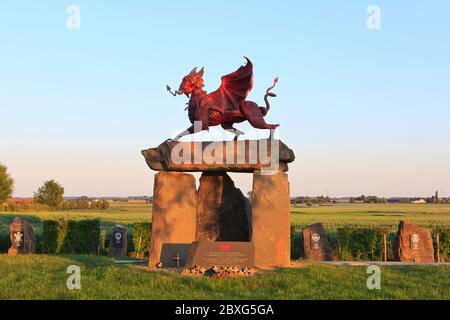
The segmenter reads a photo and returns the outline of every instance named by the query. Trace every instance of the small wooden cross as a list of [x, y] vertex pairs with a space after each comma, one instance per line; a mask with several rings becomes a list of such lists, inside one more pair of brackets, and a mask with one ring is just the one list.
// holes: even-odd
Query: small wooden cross
[[178, 252], [177, 252], [176, 256], [172, 259], [176, 260], [177, 269], [178, 268], [180, 268], [180, 260], [184, 259], [182, 258], [181, 258]]

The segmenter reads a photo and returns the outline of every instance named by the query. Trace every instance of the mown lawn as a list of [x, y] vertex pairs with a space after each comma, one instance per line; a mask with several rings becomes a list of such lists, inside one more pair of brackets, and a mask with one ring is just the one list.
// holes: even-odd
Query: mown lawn
[[[12, 257], [0, 254], [0, 299], [450, 299], [450, 266], [394, 266], [381, 268], [381, 290], [368, 290], [366, 284], [368, 275], [364, 266], [337, 266], [318, 264], [310, 264], [297, 268], [280, 269], [259, 274], [253, 277], [228, 279], [220, 279], [184, 277], [177, 274], [161, 271], [151, 271], [131, 265], [114, 265], [111, 259], [105, 257], [83, 256], [57, 256], [35, 255]], [[66, 270], [69, 265], [77, 265], [81, 267], [81, 290], [67, 290], [66, 283], [68, 276]]]

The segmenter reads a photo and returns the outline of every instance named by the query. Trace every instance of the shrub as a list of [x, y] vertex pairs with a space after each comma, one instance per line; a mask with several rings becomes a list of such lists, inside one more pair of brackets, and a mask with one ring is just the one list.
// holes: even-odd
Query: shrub
[[303, 238], [302, 229], [298, 229], [295, 225], [291, 225], [291, 238], [290, 242], [291, 248], [291, 259], [295, 260], [300, 258], [303, 254]]
[[109, 236], [106, 230], [101, 230], [99, 236], [99, 254], [107, 255], [109, 250]]
[[43, 223], [42, 240], [42, 244], [41, 248], [44, 253], [55, 254], [60, 254], [64, 245], [65, 240], [67, 235], [67, 221], [61, 220], [44, 220]]
[[354, 228], [346, 226], [337, 229], [337, 236], [338, 252], [340, 260], [382, 260], [383, 238], [383, 230], [376, 228]]
[[9, 232], [0, 232], [0, 253], [6, 253], [8, 250], [10, 246], [10, 239]]
[[434, 246], [436, 254], [437, 256], [437, 249], [438, 249], [436, 241], [436, 236], [439, 235], [439, 250], [440, 258], [441, 262], [444, 262], [450, 260], [450, 229], [438, 228], [437, 228], [433, 230], [433, 234]]
[[133, 233], [132, 237], [133, 249], [136, 258], [144, 258], [149, 252], [151, 237], [151, 222], [142, 222], [140, 223], [135, 223], [133, 226]]
[[66, 253], [73, 254], [96, 254], [99, 249], [100, 229], [100, 219], [95, 219], [93, 220], [85, 220], [75, 221], [71, 220], [67, 221], [63, 220], [56, 220], [44, 221], [43, 225], [42, 244], [42, 250], [47, 253], [54, 254]]
[[23, 203], [12, 202], [5, 204], [2, 209], [3, 209], [7, 212], [12, 212], [31, 211], [45, 211], [50, 210], [48, 206], [36, 203]]

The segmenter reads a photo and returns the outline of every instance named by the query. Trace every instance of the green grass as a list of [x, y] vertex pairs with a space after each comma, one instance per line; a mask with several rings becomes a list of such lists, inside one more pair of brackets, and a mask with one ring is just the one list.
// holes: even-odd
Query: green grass
[[[58, 256], [36, 255], [10, 257], [0, 254], [0, 299], [450, 299], [450, 266], [424, 266], [382, 267], [381, 276], [381, 290], [369, 290], [366, 286], [367, 275], [365, 266], [337, 266], [318, 264], [309, 264], [302, 267], [276, 270], [246, 278], [220, 279], [184, 277], [177, 274], [160, 271], [152, 271], [128, 265], [114, 265], [111, 259], [105, 257], [83, 256]], [[73, 264], [81, 266], [81, 290], [68, 290], [66, 286], [67, 277], [66, 268]]]
[[[127, 265], [114, 265], [110, 258], [98, 256], [58, 256], [36, 255], [13, 257], [0, 254], [0, 299], [450, 299], [450, 266], [426, 266], [382, 267], [382, 287], [380, 291], [366, 289], [366, 266], [336, 266], [317, 264], [308, 264], [304, 267], [293, 269], [281, 269], [248, 278], [230, 279], [217, 279], [182, 277], [176, 274], [147, 270]], [[386, 227], [394, 231], [400, 220], [408, 220], [427, 227], [443, 226], [450, 228], [450, 205], [376, 204], [357, 204], [344, 206], [292, 207], [292, 223], [301, 226], [316, 222], [322, 222], [327, 230], [331, 230], [343, 225], [348, 225]], [[117, 203], [107, 211], [76, 211], [34, 212], [0, 212], [0, 232], [8, 233], [9, 224], [15, 216], [25, 216], [39, 234], [42, 226], [41, 220], [58, 218], [73, 219], [99, 218], [102, 222], [102, 228], [109, 229], [117, 223], [128, 225], [151, 220], [151, 206], [143, 204]], [[66, 285], [67, 276], [66, 267], [72, 264], [79, 265], [82, 270], [82, 290], [67, 290]]]

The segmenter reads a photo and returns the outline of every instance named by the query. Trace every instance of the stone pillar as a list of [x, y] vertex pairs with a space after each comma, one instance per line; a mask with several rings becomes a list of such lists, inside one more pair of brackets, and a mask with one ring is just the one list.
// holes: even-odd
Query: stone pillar
[[189, 174], [174, 172], [159, 172], [155, 177], [153, 199], [153, 212], [152, 223], [151, 246], [149, 260], [149, 267], [154, 267], [157, 263], [161, 261], [161, 251], [163, 244], [184, 244], [193, 242], [195, 237], [196, 207], [196, 190], [195, 179], [193, 175]]
[[280, 266], [290, 266], [290, 197], [288, 177], [284, 172], [276, 171], [269, 175], [265, 170], [262, 175], [260, 170], [256, 170], [253, 174], [252, 207], [252, 240], [255, 250], [255, 265], [259, 267]]
[[250, 234], [249, 230], [251, 210], [249, 201], [242, 193], [240, 189], [236, 188], [233, 181], [226, 172], [203, 172], [200, 180], [197, 201], [196, 241], [250, 241]]

